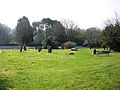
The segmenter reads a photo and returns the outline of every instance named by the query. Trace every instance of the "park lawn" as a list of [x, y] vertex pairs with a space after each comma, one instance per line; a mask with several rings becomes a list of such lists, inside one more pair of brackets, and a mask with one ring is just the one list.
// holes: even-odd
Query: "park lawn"
[[26, 50], [28, 51], [19, 52], [19, 50], [0, 50], [0, 90], [4, 89], [5, 86], [11, 90], [82, 90], [88, 89], [91, 90], [119, 90], [120, 88], [120, 53], [114, 52], [110, 53], [110, 55], [92, 55], [92, 49], [84, 48], [82, 48], [77, 51], [73, 51], [74, 53], [73, 55], [69, 55], [67, 54], [71, 51], [69, 49], [59, 50], [61, 49], [55, 50], [54, 49], [52, 53], [47, 53], [47, 50], [42, 50], [41, 52], [37, 52], [37, 50], [32, 49]]

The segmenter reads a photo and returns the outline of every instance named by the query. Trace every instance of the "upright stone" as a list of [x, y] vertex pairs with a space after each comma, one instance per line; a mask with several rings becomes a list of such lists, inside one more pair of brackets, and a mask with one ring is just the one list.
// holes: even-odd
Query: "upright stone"
[[93, 52], [93, 54], [96, 54], [96, 49], [94, 49]]
[[20, 52], [22, 52], [22, 45], [20, 45]]
[[26, 51], [26, 45], [24, 45], [24, 51]]
[[42, 49], [42, 47], [40, 46], [38, 46], [38, 51], [39, 53]]
[[62, 44], [61, 47], [62, 51], [64, 48], [64, 44]]
[[52, 49], [51, 46], [48, 46], [48, 53], [52, 53]]
[[36, 43], [35, 45], [35, 49], [37, 50], [38, 49], [38, 45]]

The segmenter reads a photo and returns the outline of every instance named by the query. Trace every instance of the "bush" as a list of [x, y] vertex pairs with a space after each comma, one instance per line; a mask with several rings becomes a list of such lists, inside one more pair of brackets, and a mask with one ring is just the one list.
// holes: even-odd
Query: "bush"
[[69, 48], [74, 48], [77, 44], [74, 42], [69, 41], [64, 43], [64, 48], [71, 49]]

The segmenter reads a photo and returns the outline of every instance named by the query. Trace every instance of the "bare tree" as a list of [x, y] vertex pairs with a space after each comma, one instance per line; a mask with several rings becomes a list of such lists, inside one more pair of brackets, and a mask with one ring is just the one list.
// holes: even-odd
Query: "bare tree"
[[99, 28], [95, 27], [90, 27], [92, 28], [88, 28], [85, 32], [85, 36], [87, 44], [90, 48], [95, 47], [99, 47], [100, 45], [100, 41], [99, 43], [102, 32]]
[[77, 42], [75, 43], [79, 44], [82, 44], [83, 42], [83, 37], [82, 30], [72, 21], [68, 19], [69, 20], [64, 20], [66, 19], [62, 20], [61, 22], [65, 28], [66, 38], [67, 36], [67, 41]]
[[65, 19], [63, 20], [61, 20], [61, 22], [66, 29], [70, 29], [73, 30], [79, 27], [72, 21], [68, 19], [67, 20]]

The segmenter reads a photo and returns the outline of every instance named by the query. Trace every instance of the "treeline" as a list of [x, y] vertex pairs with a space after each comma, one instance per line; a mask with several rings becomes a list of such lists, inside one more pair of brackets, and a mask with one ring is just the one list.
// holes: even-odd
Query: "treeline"
[[7, 26], [3, 24], [0, 23], [0, 44], [3, 43], [10, 43], [10, 42], [12, 38], [11, 35], [12, 37], [11, 33], [11, 29]]
[[[71, 21], [69, 20], [65, 20], [61, 22], [57, 20], [52, 20], [49, 18], [44, 18], [40, 21], [32, 22], [32, 25], [30, 25], [30, 23], [27, 17], [23, 16], [25, 17], [20, 18], [18, 21], [16, 29], [16, 42], [21, 44], [24, 45], [25, 45], [29, 43], [35, 43], [37, 45], [42, 45], [46, 47], [48, 46], [46, 45], [50, 45], [53, 48], [57, 48], [57, 47], [62, 45], [66, 42], [72, 41], [71, 42], [71, 43], [74, 42], [78, 45], [87, 45], [90, 43], [83, 44], [87, 41], [88, 42], [94, 43], [97, 42], [102, 32], [101, 30], [95, 27], [91, 28], [86, 29], [88, 30], [83, 30], [81, 29]], [[100, 43], [96, 43], [98, 44]], [[97, 45], [99, 46], [101, 45]]]
[[119, 48], [120, 42], [120, 20], [116, 15], [116, 18], [111, 20], [108, 20], [104, 29], [102, 30], [96, 27], [92, 27], [85, 30], [84, 29], [80, 29], [75, 23], [69, 20], [57, 21], [59, 20], [53, 20], [49, 18], [43, 18], [42, 20], [33, 22], [30, 25], [29, 19], [26, 17], [24, 16], [18, 20], [15, 30], [12, 30], [6, 26], [2, 24], [0, 24], [0, 43], [15, 43], [26, 46], [28, 44], [32, 44], [41, 45], [45, 47], [48, 45], [52, 46], [52, 48], [58, 48], [58, 46], [64, 45], [64, 43], [68, 42], [75, 43], [78, 45], [82, 45], [87, 46], [91, 48], [96, 47], [106, 47], [110, 49], [111, 50], [120, 51], [120, 46]]

